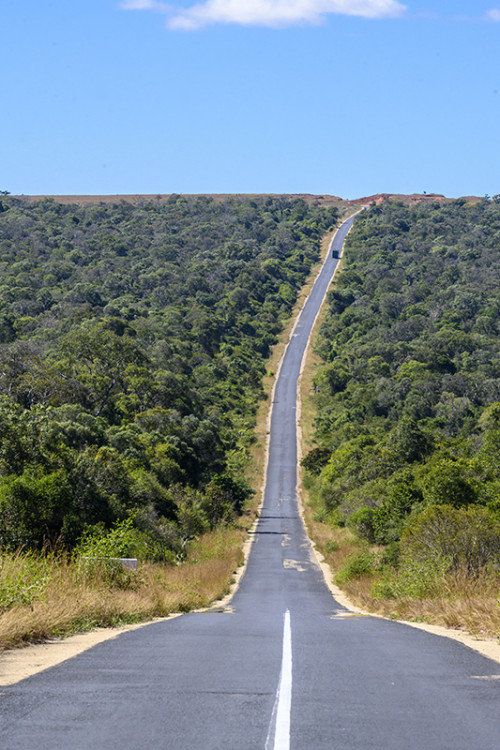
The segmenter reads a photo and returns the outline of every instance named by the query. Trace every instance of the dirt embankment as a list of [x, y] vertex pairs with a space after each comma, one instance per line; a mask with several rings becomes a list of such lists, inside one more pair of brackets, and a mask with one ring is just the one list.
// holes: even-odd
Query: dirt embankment
[[[163, 204], [181, 194], [117, 194], [115, 195], [20, 195], [12, 196], [24, 200], [30, 203], [46, 199], [51, 199], [62, 204], [82, 204], [115, 203], [125, 202], [134, 204], [151, 203]], [[326, 206], [335, 206], [351, 203], [337, 196], [327, 195], [297, 194], [279, 194], [279, 197], [286, 199], [302, 199], [309, 203], [319, 203]], [[218, 201], [224, 201], [230, 199], [246, 199], [268, 197], [275, 198], [278, 194], [182, 194], [182, 197], [191, 198], [208, 198]]]
[[[285, 199], [299, 198], [309, 203], [319, 204], [326, 207], [335, 206], [340, 208], [352, 206], [371, 204], [380, 204], [390, 199], [395, 199], [410, 204], [439, 201], [443, 202], [453, 200], [443, 195], [434, 193], [414, 194], [409, 195], [388, 193], [380, 193], [355, 199], [344, 199], [336, 195], [299, 193], [300, 194], [278, 194]], [[31, 202], [46, 199], [51, 199], [62, 204], [83, 204], [118, 203], [123, 202], [137, 204], [154, 202], [160, 204], [164, 203], [177, 194], [136, 194], [118, 195], [25, 195], [13, 196]], [[244, 199], [259, 197], [276, 197], [277, 194], [183, 194], [184, 197], [205, 197], [218, 201], [222, 201], [232, 198]], [[471, 202], [479, 202], [481, 198], [474, 196], [466, 196], [462, 199]]]

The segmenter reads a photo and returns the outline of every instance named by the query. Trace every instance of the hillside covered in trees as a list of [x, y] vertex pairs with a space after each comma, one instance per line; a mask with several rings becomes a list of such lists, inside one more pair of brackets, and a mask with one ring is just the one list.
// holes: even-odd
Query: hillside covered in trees
[[330, 294], [328, 311], [316, 345], [323, 362], [315, 378], [317, 412], [315, 448], [302, 460], [317, 514], [328, 522], [349, 526], [371, 544], [389, 545], [385, 560], [428, 563], [434, 570], [464, 567], [469, 571], [491, 565], [497, 570], [500, 558], [500, 197], [468, 205], [465, 200], [409, 206], [393, 200], [362, 213], [348, 238], [343, 267]]
[[33, 202], [2, 195], [0, 211], [0, 547], [5, 550], [58, 544], [70, 549], [88, 528], [108, 528], [119, 522], [132, 522], [150, 557], [158, 559], [181, 554], [186, 539], [230, 517], [250, 494], [243, 475], [267, 355], [313, 263], [318, 260], [320, 239], [337, 221], [337, 209], [307, 205], [304, 201], [278, 198], [226, 199], [172, 197], [166, 202], [64, 205], [49, 199]]

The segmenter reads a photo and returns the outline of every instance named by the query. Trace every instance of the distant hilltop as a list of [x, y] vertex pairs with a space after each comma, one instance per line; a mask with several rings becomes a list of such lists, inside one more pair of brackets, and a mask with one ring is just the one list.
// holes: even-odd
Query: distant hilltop
[[[231, 198], [237, 198], [241, 199], [266, 196], [274, 198], [279, 195], [287, 199], [302, 199], [308, 203], [319, 203], [326, 206], [336, 206], [340, 207], [349, 205], [380, 204], [390, 199], [398, 200], [409, 204], [439, 201], [444, 202], [453, 200], [441, 194], [429, 193], [407, 195], [388, 193], [380, 193], [365, 197], [350, 200], [333, 195], [323, 194], [317, 195], [305, 193], [287, 194], [182, 194], [186, 198], [204, 197], [222, 201]], [[45, 199], [52, 199], [58, 203], [69, 204], [118, 203], [122, 201], [135, 204], [143, 202], [155, 202], [162, 203], [167, 201], [177, 194], [117, 194], [112, 195], [19, 195], [14, 197], [21, 198], [30, 202]], [[460, 199], [470, 202], [478, 202], [482, 198], [475, 196], [465, 196]]]

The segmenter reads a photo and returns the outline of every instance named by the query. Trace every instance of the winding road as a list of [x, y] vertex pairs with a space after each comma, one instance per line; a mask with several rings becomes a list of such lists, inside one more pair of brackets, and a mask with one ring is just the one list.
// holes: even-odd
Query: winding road
[[[296, 392], [301, 363], [312, 326], [338, 263], [331, 250], [291, 336], [274, 391], [265, 497], [245, 573], [229, 606], [158, 622], [121, 635], [52, 668], [0, 690], [0, 747], [11, 750], [288, 750], [496, 750], [500, 745], [500, 665], [455, 642], [396, 622], [353, 614], [334, 600], [311, 553], [297, 504]], [[354, 218], [341, 224], [331, 247], [340, 250]]]

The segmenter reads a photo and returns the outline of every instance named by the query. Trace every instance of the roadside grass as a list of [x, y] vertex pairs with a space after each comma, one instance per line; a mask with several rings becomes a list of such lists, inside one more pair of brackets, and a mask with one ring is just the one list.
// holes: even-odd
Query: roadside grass
[[464, 568], [451, 572], [446, 571], [437, 563], [431, 567], [412, 565], [402, 566], [397, 570], [386, 562], [387, 554], [383, 548], [369, 545], [355, 537], [347, 528], [336, 527], [315, 518], [314, 508], [309, 504], [305, 507], [305, 517], [309, 535], [330, 569], [335, 583], [354, 605], [370, 612], [394, 619], [433, 624], [464, 631], [479, 637], [500, 638], [500, 573], [495, 570], [483, 569], [473, 575]]
[[246, 532], [244, 527], [225, 527], [204, 535], [194, 542], [184, 563], [178, 567], [144, 563], [137, 570], [110, 577], [110, 570], [106, 565], [89, 567], [80, 560], [63, 556], [26, 554], [20, 553], [2, 556], [0, 568], [0, 650], [90, 630], [97, 627], [114, 626], [144, 621], [178, 612], [205, 607], [228, 592], [236, 570], [243, 560], [241, 548]]
[[[355, 595], [361, 602], [366, 601], [371, 610], [384, 615], [402, 620], [427, 622], [465, 631], [478, 636], [491, 636], [500, 638], [500, 576], [496, 572], [484, 570], [474, 576], [464, 569], [453, 572], [442, 573], [438, 568], [434, 573], [434, 577], [427, 589], [426, 571], [421, 572], [423, 588], [421, 596], [415, 595], [411, 590], [411, 579], [415, 572], [410, 570], [410, 583], [407, 582], [408, 572], [404, 569], [388, 576], [400, 584], [393, 597], [383, 596], [387, 580], [387, 573], [377, 573], [364, 595], [361, 590]], [[407, 585], [410, 590], [405, 594]]]

